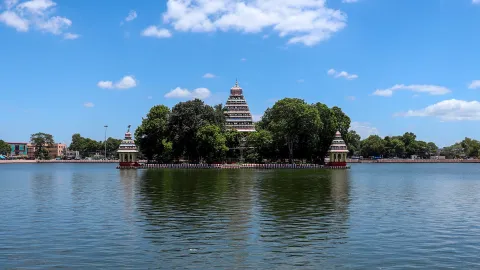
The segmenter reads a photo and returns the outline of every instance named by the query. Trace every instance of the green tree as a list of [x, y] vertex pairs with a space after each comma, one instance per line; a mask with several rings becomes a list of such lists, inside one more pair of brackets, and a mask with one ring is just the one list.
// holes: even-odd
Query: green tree
[[[110, 137], [106, 140], [106, 144], [107, 156], [110, 154], [111, 155], [115, 153], [116, 155], [116, 152], [118, 149], [122, 141], [121, 139], [117, 139]], [[105, 146], [102, 142], [103, 147], [105, 147]]]
[[298, 149], [299, 143], [301, 138], [310, 137], [308, 138], [313, 139], [314, 134], [319, 130], [322, 124], [318, 111], [310, 105], [306, 104], [304, 100], [293, 98], [286, 98], [276, 102], [269, 113], [268, 118], [269, 123], [267, 129], [272, 131], [273, 137], [285, 143], [288, 149], [288, 158], [290, 163], [293, 163], [294, 151]]
[[320, 119], [321, 119], [323, 125], [319, 125], [315, 134], [315, 150], [314, 154], [318, 162], [322, 164], [324, 163], [324, 159], [328, 152], [330, 146], [333, 140], [338, 127], [337, 120], [335, 116], [335, 112], [326, 105], [321, 103], [317, 103], [312, 106], [318, 111]]
[[[69, 147], [69, 150], [74, 151], [79, 151], [80, 155], [84, 157], [90, 156], [95, 153], [104, 151], [104, 146], [103, 142], [100, 142], [89, 138], [85, 138], [80, 135], [80, 134], [77, 133], [72, 135], [72, 139], [71, 143]], [[107, 145], [107, 151], [108, 149], [108, 143]]]
[[0, 140], [0, 153], [1, 155], [5, 155], [10, 154], [11, 150], [11, 146], [4, 141], [2, 140]]
[[273, 138], [272, 133], [266, 130], [261, 129], [257, 131], [249, 133], [247, 137], [247, 144], [249, 147], [246, 152], [247, 160], [251, 162], [262, 163], [263, 159], [274, 158], [274, 149]]
[[215, 124], [215, 112], [213, 108], [207, 105], [202, 100], [197, 99], [185, 102], [181, 102], [174, 106], [170, 115], [168, 125], [168, 129], [170, 133], [170, 141], [172, 142], [173, 154], [177, 158], [182, 156], [188, 158], [191, 162], [195, 162], [199, 160], [199, 155], [197, 145], [198, 145], [197, 134], [201, 127], [212, 124]]
[[159, 162], [165, 162], [169, 161], [171, 157], [172, 145], [168, 138], [169, 134], [168, 129], [168, 123], [171, 112], [169, 108], [163, 105], [158, 105], [151, 108], [146, 118], [142, 118], [142, 122], [140, 126], [138, 126], [135, 132], [135, 136], [136, 142], [139, 147], [142, 154], [149, 160], [155, 159]]
[[460, 144], [462, 147], [466, 156], [471, 157], [477, 157], [479, 153], [480, 149], [480, 143], [479, 141], [466, 137]]
[[221, 128], [223, 130], [225, 129], [226, 119], [225, 113], [226, 109], [224, 108], [222, 104], [218, 104], [213, 107], [214, 109], [214, 120], [215, 124]]
[[361, 142], [362, 154], [364, 157], [377, 156], [383, 155], [385, 152], [385, 142], [382, 138], [377, 135], [371, 135], [366, 139]]
[[38, 159], [49, 159], [49, 153], [48, 148], [50, 148], [55, 144], [54, 139], [52, 135], [39, 132], [41, 133], [36, 133], [31, 135], [30, 139], [30, 143], [34, 145], [35, 149], [35, 158]]
[[346, 143], [349, 150], [349, 154], [350, 156], [359, 154], [361, 149], [361, 138], [359, 134], [357, 134], [355, 130], [349, 130], [347, 134], [344, 135], [344, 139]]
[[196, 134], [198, 144], [197, 145], [198, 152], [201, 158], [205, 160], [209, 164], [216, 161], [218, 162], [223, 161], [228, 150], [228, 148], [226, 145], [226, 136], [222, 133], [221, 128], [215, 125], [205, 125], [199, 129], [197, 135]]

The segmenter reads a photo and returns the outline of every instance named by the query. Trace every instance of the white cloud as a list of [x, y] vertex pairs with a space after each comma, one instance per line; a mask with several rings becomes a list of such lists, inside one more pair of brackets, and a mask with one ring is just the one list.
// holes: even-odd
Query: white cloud
[[302, 43], [307, 46], [312, 46], [331, 37], [335, 33], [346, 27], [347, 15], [339, 10], [328, 8], [325, 0], [205, 0], [167, 0], [167, 11], [163, 14], [164, 22], [169, 23], [178, 31], [202, 32], [229, 31], [235, 31], [247, 33], [260, 33], [265, 30], [272, 30], [282, 37], [288, 37], [288, 44]]
[[127, 89], [131, 88], [136, 87], [137, 83], [134, 77], [132, 76], [124, 76], [120, 81], [115, 84], [115, 88], [122, 89]]
[[261, 120], [263, 116], [263, 114], [252, 114], [252, 118], [254, 122], [257, 122]]
[[370, 123], [366, 122], [352, 122], [351, 125], [350, 130], [354, 130], [355, 131], [360, 135], [363, 140], [371, 135], [377, 135], [380, 133], [379, 132], [377, 128], [372, 126]]
[[148, 96], [147, 99], [151, 100], [153, 97], [152, 96]]
[[178, 87], [165, 94], [165, 98], [171, 98], [190, 99], [194, 99], [196, 98], [200, 99], [204, 99], [208, 98], [211, 94], [211, 92], [206, 88], [198, 88], [191, 91], [183, 88]]
[[348, 80], [353, 80], [358, 78], [358, 75], [354, 74], [349, 74], [348, 72], [344, 71], [339, 72], [334, 69], [331, 69], [327, 71], [327, 74], [334, 77], [335, 78], [344, 78]]
[[0, 21], [9, 26], [14, 28], [18, 31], [27, 32], [30, 28], [30, 26], [35, 29], [44, 32], [50, 33], [56, 35], [63, 35], [67, 29], [71, 27], [72, 21], [66, 17], [54, 16], [56, 3], [50, 0], [31, 0], [20, 3], [16, 0], [5, 0], [5, 6], [7, 10], [0, 14]]
[[114, 84], [112, 81], [101, 81], [97, 83], [98, 88], [109, 89], [127, 89], [131, 88], [136, 87], [137, 83], [137, 82], [133, 76], [129, 75], [125, 76], [119, 81]]
[[135, 10], [131, 10], [128, 15], [125, 19], [126, 22], [132, 21], [137, 18], [137, 14]]
[[342, 3], [355, 3], [359, 1], [360, 0], [342, 0]]
[[72, 33], [65, 33], [64, 35], [64, 39], [70, 40], [74, 40], [79, 38], [80, 36], [80, 35]]
[[297, 80], [297, 83], [303, 83], [306, 81], [304, 79], [301, 79]]
[[113, 82], [111, 81], [101, 81], [97, 83], [97, 85], [99, 88], [108, 89], [112, 89], [113, 87]]
[[[471, 82], [468, 88], [471, 89], [475, 89], [480, 88], [480, 80], [475, 80]], [[479, 2], [480, 4], [480, 0], [478, 0]]]
[[0, 22], [2, 22], [8, 26], [15, 28], [17, 31], [21, 32], [25, 32], [29, 30], [29, 24], [28, 20], [23, 19], [14, 12], [8, 11], [4, 11], [4, 12], [0, 14]]
[[211, 73], [207, 73], [203, 75], [203, 78], [209, 78], [207, 79], [214, 78], [217, 76]]
[[472, 0], [472, 3], [475, 4], [480, 4], [480, 0]]
[[448, 100], [445, 100], [429, 106], [423, 109], [417, 110], [410, 110], [406, 112], [397, 113], [395, 116], [413, 117], [434, 117], [438, 118], [443, 121], [453, 121], [476, 120], [480, 120], [480, 102], [476, 101], [467, 101], [461, 100], [452, 99]]
[[84, 102], [84, 107], [89, 108], [91, 108], [95, 106], [92, 102], [86, 102], [85, 104]]
[[142, 36], [148, 37], [161, 38], [168, 38], [172, 36], [172, 35], [168, 29], [162, 29], [155, 26], [150, 26], [148, 27], [142, 31]]
[[356, 99], [356, 97], [354, 96], [347, 96], [346, 99], [350, 101], [355, 101]]
[[244, 62], [248, 60], [246, 58], [242, 58], [241, 57], [240, 61]]
[[427, 93], [430, 95], [443, 95], [447, 94], [451, 92], [452, 91], [447, 88], [442, 86], [430, 85], [411, 85], [397, 84], [390, 88], [386, 89], [377, 89], [373, 94], [373, 95], [380, 96], [389, 97], [393, 95], [394, 91], [405, 90], [406, 90], [419, 93]]

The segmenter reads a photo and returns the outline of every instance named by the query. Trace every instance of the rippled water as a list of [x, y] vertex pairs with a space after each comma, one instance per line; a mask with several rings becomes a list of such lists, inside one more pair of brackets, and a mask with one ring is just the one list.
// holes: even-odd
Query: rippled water
[[107, 164], [12, 164], [0, 166], [0, 268], [64, 268], [91, 269], [95, 268], [232, 269], [404, 269], [408, 268], [429, 269], [457, 268], [462, 269], [480, 269], [480, 166], [473, 164], [355, 164], [350, 171], [268, 171], [226, 170], [186, 171], [178, 170], [120, 171]]

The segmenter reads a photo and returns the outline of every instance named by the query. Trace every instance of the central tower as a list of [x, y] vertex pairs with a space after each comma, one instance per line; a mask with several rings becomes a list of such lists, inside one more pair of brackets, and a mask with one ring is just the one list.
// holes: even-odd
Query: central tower
[[230, 129], [234, 129], [240, 132], [251, 132], [255, 131], [255, 125], [254, 127], [252, 116], [243, 94], [243, 89], [238, 85], [238, 81], [236, 81], [235, 86], [231, 88], [229, 97], [226, 103], [226, 109], [225, 113], [226, 119], [226, 127]]

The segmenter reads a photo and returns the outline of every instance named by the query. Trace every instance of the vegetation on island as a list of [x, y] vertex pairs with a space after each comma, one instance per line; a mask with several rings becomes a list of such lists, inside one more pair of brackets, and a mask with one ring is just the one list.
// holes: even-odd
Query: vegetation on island
[[179, 103], [171, 109], [163, 105], [153, 106], [135, 132], [136, 142], [142, 154], [148, 159], [163, 163], [184, 160], [194, 163], [202, 162], [211, 163], [217, 163], [242, 159], [247, 162], [284, 161], [294, 162], [294, 160], [322, 163], [337, 130], [343, 132], [346, 142], [359, 136], [353, 131], [348, 131], [350, 126], [350, 118], [338, 107], [329, 108], [322, 103], [308, 104], [304, 100], [293, 98], [286, 98], [276, 102], [272, 108], [267, 109], [261, 121], [256, 124], [257, 132], [241, 133], [225, 128], [226, 121], [222, 105], [210, 106], [198, 99]]

